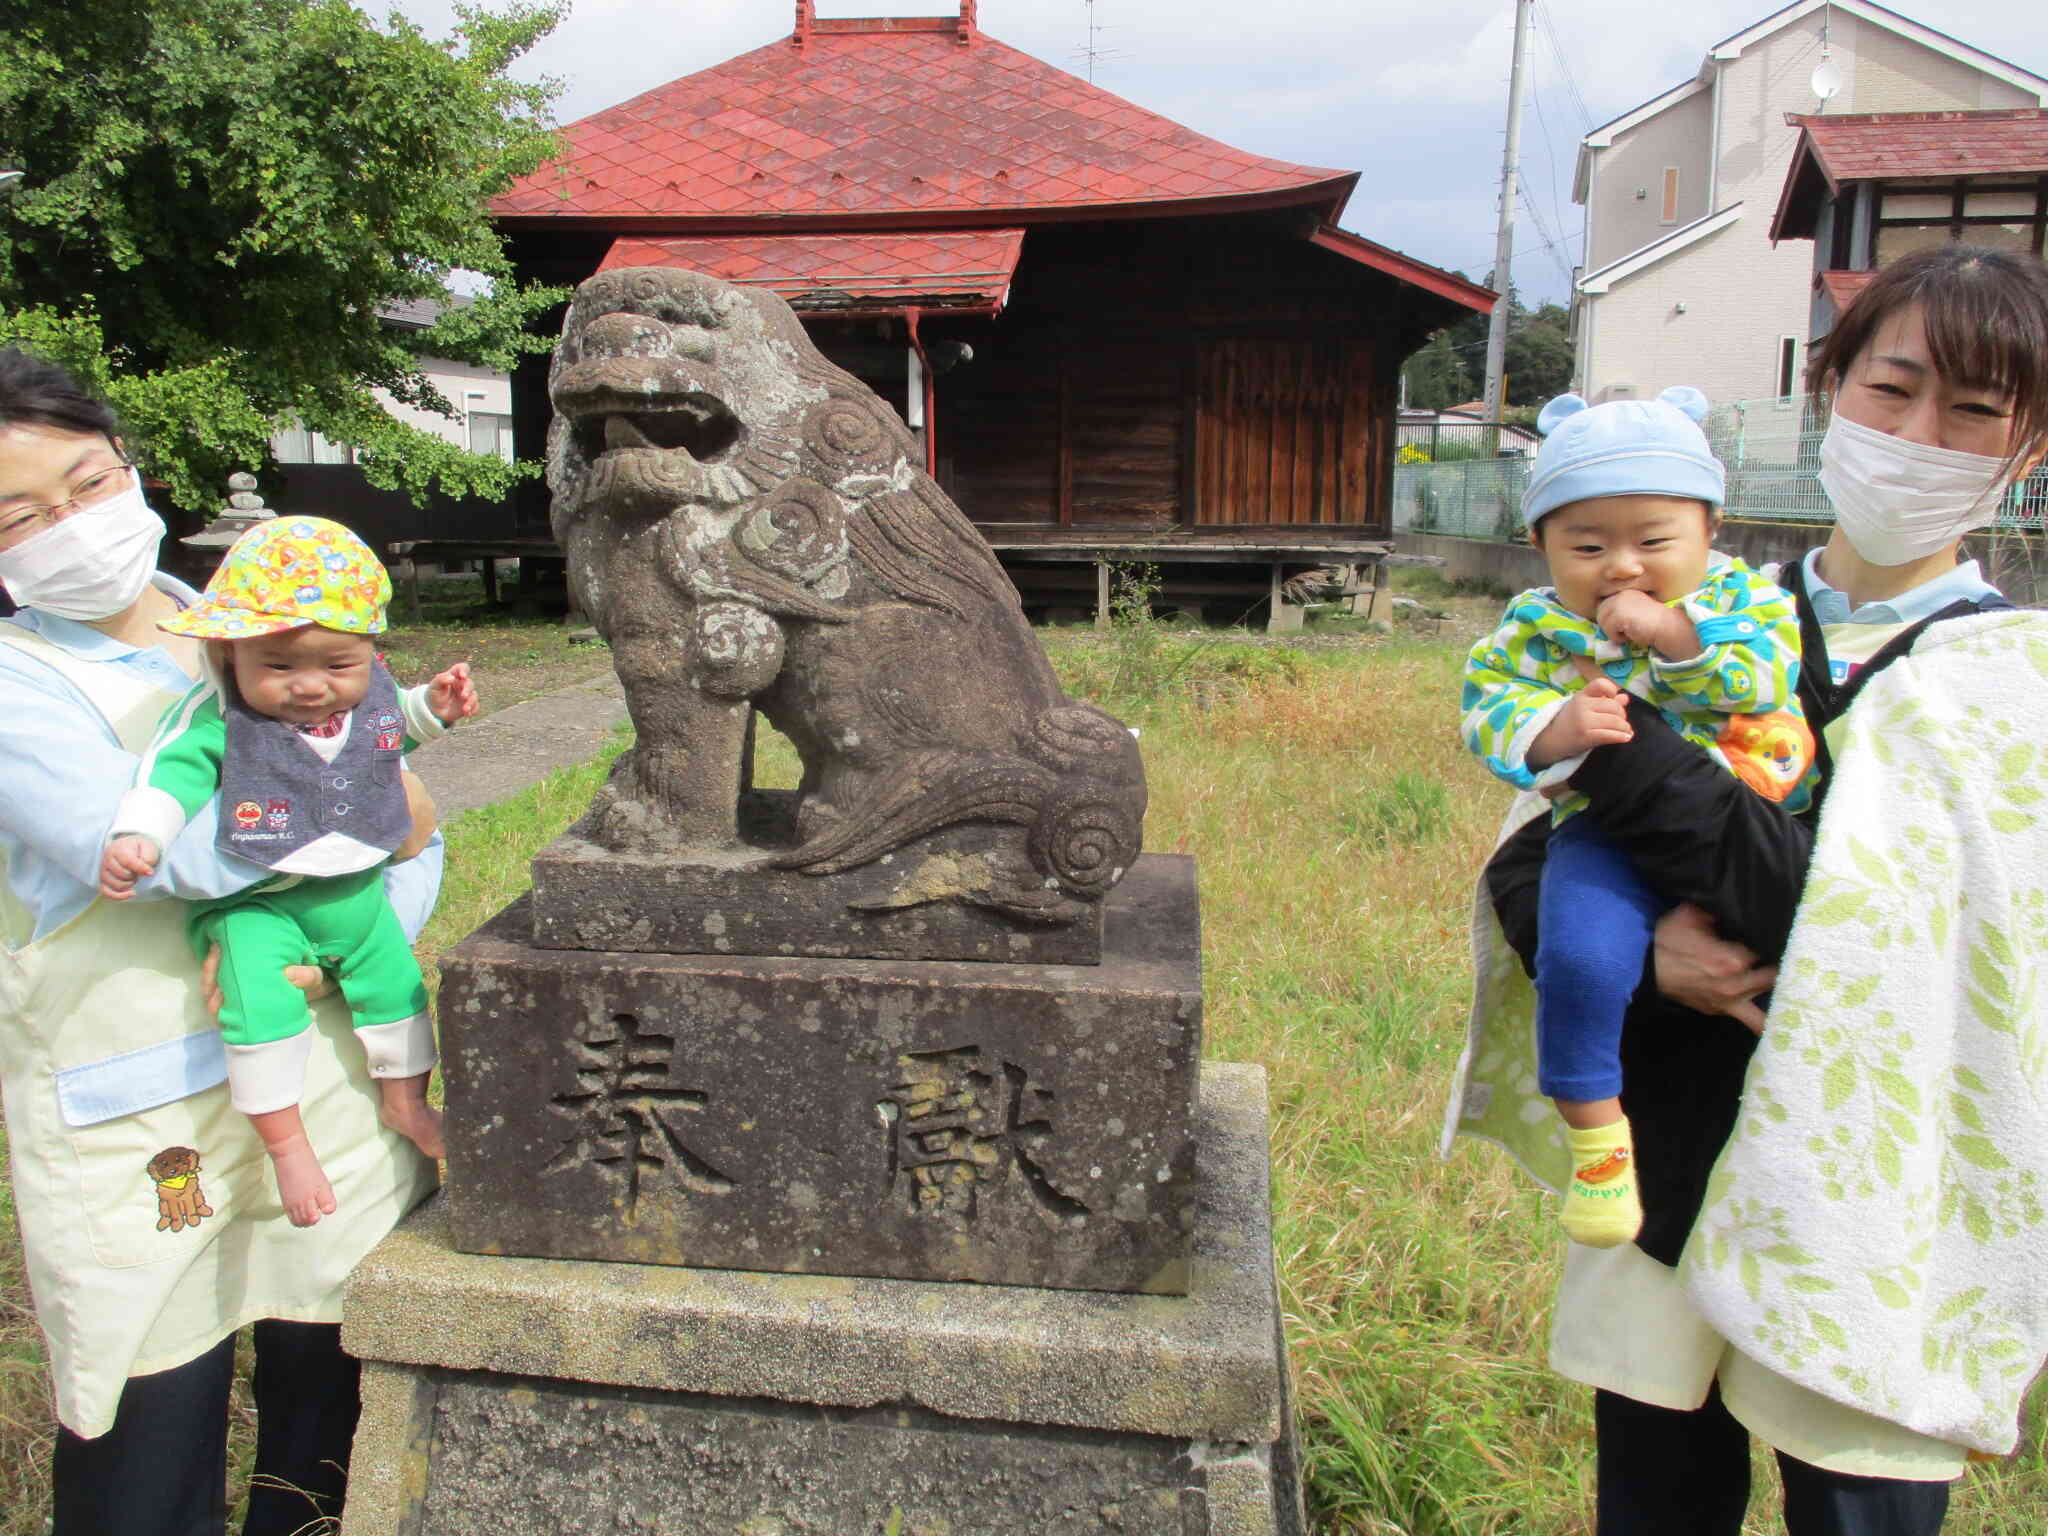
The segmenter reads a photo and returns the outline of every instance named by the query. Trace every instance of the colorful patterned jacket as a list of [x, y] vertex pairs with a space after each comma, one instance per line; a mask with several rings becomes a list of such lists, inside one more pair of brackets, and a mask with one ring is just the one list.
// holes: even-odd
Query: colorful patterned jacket
[[[1527, 590], [1511, 600], [1499, 628], [1472, 649], [1466, 664], [1461, 705], [1464, 742], [1499, 778], [1520, 789], [1539, 787], [1568, 778], [1576, 758], [1538, 772], [1526, 763], [1527, 752], [1564, 703], [1587, 680], [1572, 658], [1587, 656], [1621, 687], [1660, 709], [1675, 728], [1759, 794], [1797, 813], [1809, 804], [1815, 779], [1814, 744], [1795, 691], [1800, 661], [1800, 630], [1792, 597], [1739, 560], [1717, 554], [1702, 585], [1679, 602], [1697, 630], [1702, 649], [1696, 657], [1675, 662], [1610, 640], [1593, 622], [1562, 607], [1551, 588]], [[1584, 798], [1566, 791], [1554, 802], [1553, 819], [1560, 823], [1584, 807]]]

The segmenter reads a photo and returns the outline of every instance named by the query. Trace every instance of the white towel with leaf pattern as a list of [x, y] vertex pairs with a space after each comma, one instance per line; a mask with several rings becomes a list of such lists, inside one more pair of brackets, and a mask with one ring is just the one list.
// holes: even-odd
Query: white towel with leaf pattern
[[1836, 761], [1808, 881], [1734, 1134], [1719, 1163], [1680, 1268], [1687, 1287], [1714, 1327], [1745, 1353], [1813, 1391], [1927, 1435], [1999, 1455], [2015, 1447], [2020, 1398], [2048, 1351], [2048, 759], [2040, 728], [2048, 707], [2048, 614], [2003, 611], [1937, 626], [1908, 657], [1873, 678], [1829, 735]]

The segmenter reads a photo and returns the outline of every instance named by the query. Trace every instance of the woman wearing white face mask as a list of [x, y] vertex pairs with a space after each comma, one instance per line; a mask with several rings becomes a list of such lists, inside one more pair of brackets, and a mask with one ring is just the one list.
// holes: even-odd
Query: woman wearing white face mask
[[[183, 901], [235, 893], [266, 873], [218, 850], [213, 816], [196, 817], [136, 894], [161, 898], [119, 905], [97, 900], [98, 847], [161, 712], [185, 692], [199, 668], [196, 646], [155, 628], [197, 594], [154, 566], [164, 532], [119, 444], [112, 413], [60, 370], [16, 351], [0, 351], [0, 579], [20, 610], [0, 631], [0, 1072], [11, 1170], [30, 1286], [47, 1342], [60, 1426], [52, 1473], [56, 1536], [195, 1536], [224, 1528], [227, 1403], [236, 1329], [255, 1323], [258, 1451], [245, 1532], [281, 1536], [339, 1512], [356, 1411], [355, 1364], [338, 1346], [341, 1285], [356, 1262], [434, 1182], [434, 1167], [383, 1127], [357, 1052], [329, 1051], [302, 1109], [326, 1122], [321, 1143], [348, 1149], [329, 1164], [342, 1212], [310, 1229], [292, 1228], [277, 1205], [260, 1142], [228, 1101], [224, 1055], [184, 933]], [[439, 889], [439, 845], [389, 872], [393, 905], [415, 933]], [[336, 1001], [315, 1007], [316, 1024], [338, 1038], [349, 1023]]]
[[[1569, 1251], [1552, 1342], [1552, 1366], [1595, 1389], [1600, 1536], [1735, 1536], [1747, 1507], [1751, 1434], [1777, 1451], [1792, 1536], [1932, 1536], [1968, 1453], [2004, 1454], [2015, 1443], [2018, 1397], [2048, 1352], [2048, 1152], [2043, 1052], [2048, 1050], [2048, 820], [2039, 720], [2048, 701], [2048, 619], [2011, 608], [1961, 550], [2048, 446], [2048, 268], [2028, 256], [1954, 246], [1912, 254], [1878, 275], [1815, 352], [1810, 385], [1832, 398], [1820, 477], [1837, 515], [1828, 543], [1776, 573], [1802, 608], [1802, 701], [1822, 747], [1825, 808], [1799, 818], [1739, 788], [1636, 700], [1628, 702], [1633, 740], [1594, 751], [1572, 779], [1600, 830], [1663, 892], [1693, 895], [1665, 917], [1623, 1041], [1624, 1088], [1646, 1218], [1637, 1246]], [[1530, 953], [1544, 819], [1504, 843], [1486, 873], [1487, 906], [1506, 945]], [[1458, 1112], [1470, 1129], [1514, 1112], [1513, 1072], [1476, 1064]], [[1482, 1004], [1509, 1018], [1518, 977], [1482, 943]], [[1706, 909], [1745, 914], [1740, 928], [1717, 933]]]

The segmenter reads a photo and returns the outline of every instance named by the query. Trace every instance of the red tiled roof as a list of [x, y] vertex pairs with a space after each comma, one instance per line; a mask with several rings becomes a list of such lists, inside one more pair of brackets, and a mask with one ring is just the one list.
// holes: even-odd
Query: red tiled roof
[[2048, 172], [2048, 108], [1975, 111], [1888, 113], [1795, 117], [1790, 120], [1801, 126], [1830, 182]]
[[2048, 174], [2048, 108], [1971, 111], [1854, 114], [1835, 116], [1787, 115], [1787, 123], [1802, 129], [1772, 225], [1772, 239], [1811, 238], [1823, 190], [1851, 182], [1932, 177], [1951, 178]]
[[1001, 222], [1021, 209], [1066, 210], [1227, 199], [1323, 205], [1333, 221], [1357, 174], [1263, 158], [1207, 138], [945, 17], [942, 26], [924, 19], [818, 23], [801, 48], [788, 38], [663, 86], [564, 128], [565, 153], [492, 201], [493, 214], [515, 224], [530, 218], [765, 222], [826, 216], [843, 225], [908, 214], [943, 223]]
[[943, 233], [884, 231], [848, 234], [623, 238], [615, 241], [597, 270], [644, 266], [681, 266], [734, 282], [770, 288], [800, 310], [852, 313], [917, 306], [1000, 309], [1023, 245], [1024, 230], [1012, 228]]
[[1846, 311], [1854, 299], [1877, 275], [1874, 271], [1827, 270], [1821, 273], [1819, 279], [1838, 315]]

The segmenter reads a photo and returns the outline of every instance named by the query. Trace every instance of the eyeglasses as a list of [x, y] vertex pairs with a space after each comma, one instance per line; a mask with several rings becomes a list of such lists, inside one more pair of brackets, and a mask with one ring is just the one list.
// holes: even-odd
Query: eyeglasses
[[89, 510], [110, 501], [126, 490], [133, 466], [123, 463], [92, 473], [72, 486], [68, 497], [59, 503], [19, 506], [0, 514], [0, 548], [10, 547], [57, 523], [74, 511]]

